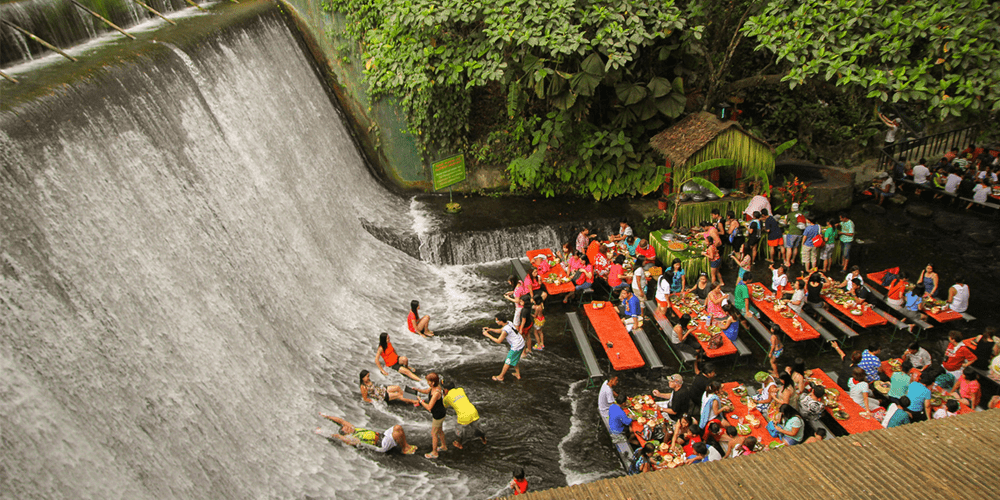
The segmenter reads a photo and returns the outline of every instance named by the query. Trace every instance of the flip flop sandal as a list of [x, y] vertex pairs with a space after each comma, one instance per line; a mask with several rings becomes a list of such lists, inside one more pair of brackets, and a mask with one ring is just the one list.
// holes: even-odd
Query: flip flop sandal
[[407, 454], [408, 455], [413, 454], [415, 453], [417, 449], [417, 445], [409, 445], [404, 451], [403, 449], [403, 454]]
[[435, 453], [428, 453], [423, 456], [428, 459], [436, 459], [440, 457]]

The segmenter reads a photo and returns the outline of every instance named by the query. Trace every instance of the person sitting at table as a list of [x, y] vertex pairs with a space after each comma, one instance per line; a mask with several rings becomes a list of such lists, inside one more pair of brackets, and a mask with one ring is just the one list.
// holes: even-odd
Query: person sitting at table
[[819, 305], [823, 304], [822, 292], [828, 281], [822, 273], [818, 271], [815, 271], [807, 277], [806, 293], [807, 303], [814, 305]]
[[732, 457], [736, 456], [737, 447], [741, 446], [745, 438], [739, 435], [738, 430], [735, 426], [726, 426], [720, 438], [719, 443], [723, 448], [726, 456]]
[[656, 251], [651, 244], [649, 246], [647, 239], [640, 239], [635, 251], [636, 257], [643, 256], [643, 264], [644, 270], [648, 270], [655, 265], [656, 259]]
[[850, 357], [846, 356], [844, 352], [836, 341], [830, 341], [831, 344], [840, 357], [841, 359], [841, 367], [838, 373], [838, 384], [846, 390], [848, 389], [847, 384], [853, 373], [854, 369], [861, 360], [861, 352], [856, 350], [852, 352]]
[[878, 408], [878, 403], [874, 398], [870, 398], [871, 392], [868, 382], [866, 380], [866, 374], [864, 369], [860, 367], [856, 367], [848, 384], [851, 398], [855, 402], [862, 407], [863, 410], [872, 411]]
[[630, 236], [633, 236], [633, 231], [631, 227], [630, 227], [626, 218], [621, 218], [619, 225], [619, 232], [615, 235], [609, 235], [608, 240], [614, 242], [622, 241], [623, 240]]
[[906, 292], [905, 297], [905, 307], [904, 314], [909, 318], [914, 320], [918, 318], [925, 321], [929, 318], [924, 312], [925, 308], [923, 301], [924, 299], [925, 287], [919, 284], [914, 286], [911, 291]]
[[930, 402], [932, 395], [930, 388], [934, 381], [935, 375], [932, 370], [928, 370], [922, 372], [918, 380], [909, 385], [906, 397], [910, 400], [910, 404], [906, 407], [910, 412], [910, 417], [911, 421], [916, 422], [927, 420], [931, 414], [930, 407]]
[[678, 323], [674, 325], [673, 332], [678, 344], [684, 342], [687, 337], [697, 328], [697, 324], [693, 322], [690, 314], [685, 313], [679, 318]]
[[855, 297], [856, 302], [863, 304], [868, 302], [868, 301], [872, 296], [871, 292], [866, 286], [860, 278], [853, 278], [853, 286], [850, 294]]
[[822, 401], [825, 395], [825, 390], [822, 386], [818, 385], [813, 386], [811, 385], [808, 390], [803, 391], [799, 397], [799, 405], [801, 417], [806, 421], [811, 422], [816, 422], [820, 420], [825, 411], [825, 406]]
[[772, 282], [771, 287], [775, 294], [775, 298], [779, 299], [783, 298], [785, 290], [788, 284], [788, 281], [784, 266], [780, 264], [776, 266], [772, 264], [769, 268], [772, 272]]
[[687, 457], [684, 463], [687, 464], [694, 464], [708, 462], [709, 460], [708, 456], [709, 452], [709, 447], [704, 443], [698, 442], [691, 445], [691, 453], [687, 455]]
[[610, 432], [616, 435], [620, 435], [628, 439], [630, 443], [638, 445], [638, 441], [631, 428], [632, 419], [628, 417], [622, 407], [625, 403], [627, 398], [624, 394], [618, 394], [615, 399], [615, 403], [609, 407], [608, 422]]
[[555, 255], [559, 260], [560, 265], [563, 267], [564, 271], [569, 272], [569, 262], [572, 255], [573, 257], [572, 244], [568, 242], [563, 244], [560, 251], [555, 254]]
[[931, 364], [932, 359], [928, 351], [920, 346], [918, 342], [913, 342], [903, 354], [901, 359], [905, 361], [910, 361], [912, 367], [921, 370], [925, 367]]
[[790, 308], [797, 313], [802, 314], [802, 307], [806, 300], [805, 282], [801, 279], [795, 279], [793, 285], [793, 290], [792, 295], [787, 304], [789, 308]]
[[909, 284], [908, 275], [905, 271], [901, 271], [889, 284], [887, 288], [886, 298], [886, 302], [897, 307], [903, 307], [906, 302], [905, 296], [906, 290]]
[[907, 409], [910, 405], [910, 401], [908, 397], [903, 395], [897, 403], [893, 403], [887, 410], [882, 422], [883, 428], [892, 428], [911, 423], [911, 412]]
[[726, 296], [726, 294], [721, 290], [722, 284], [720, 283], [716, 283], [708, 294], [705, 301], [706, 311], [712, 319], [717, 319], [725, 317], [726, 315], [723, 309], [722, 304]]
[[714, 419], [708, 423], [704, 431], [703, 440], [710, 448], [714, 448], [718, 453], [720, 457], [725, 454], [725, 449], [722, 444], [726, 435], [726, 428], [723, 427], [725, 420]]
[[751, 435], [744, 438], [741, 444], [733, 449], [730, 455], [732, 458], [750, 455], [756, 452], [758, 441], [756, 437]]
[[738, 313], [733, 305], [728, 302], [722, 311], [726, 313], [715, 325], [723, 329], [723, 334], [732, 341], [736, 341], [738, 336], [739, 326], [740, 325]]
[[678, 421], [683, 414], [687, 413], [690, 402], [690, 396], [687, 387], [685, 387], [683, 377], [679, 374], [673, 374], [668, 379], [668, 386], [671, 392], [663, 393], [655, 389], [651, 392], [654, 397], [668, 400], [668, 408], [661, 408], [661, 413], [672, 421]]
[[622, 320], [628, 332], [631, 333], [634, 327], [636, 326], [641, 315], [640, 302], [638, 298], [627, 288], [620, 291], [620, 298], [622, 305]]
[[808, 381], [805, 375], [805, 363], [804, 359], [800, 357], [796, 357], [791, 365], [785, 366], [785, 371], [792, 376], [797, 395], [799, 395], [805, 392]]
[[799, 398], [794, 381], [789, 373], [783, 371], [778, 378], [779, 388], [775, 395], [774, 400], [771, 405], [771, 408], [780, 408], [780, 406], [786, 404], [798, 411], [799, 402]]
[[617, 255], [610, 265], [607, 280], [608, 284], [611, 288], [611, 296], [630, 286], [630, 282], [626, 278], [627, 275], [624, 270], [623, 265], [626, 257], [622, 255]]
[[531, 286], [531, 290], [530, 292], [532, 297], [540, 297], [543, 301], [547, 299], [548, 294], [543, 286], [539, 268], [531, 267], [529, 274]]
[[778, 391], [778, 386], [776, 382], [774, 374], [762, 371], [755, 373], [754, 380], [762, 385], [761, 390], [751, 397], [755, 403], [756, 409], [763, 415], [767, 415], [769, 406], [774, 399]]
[[696, 423], [685, 422], [686, 419], [683, 419], [675, 424], [674, 433], [670, 449], [673, 449], [677, 444], [681, 444], [682, 448], [684, 449], [685, 455], [690, 455], [694, 453], [693, 448], [695, 444], [703, 444], [701, 439], [702, 429]]
[[859, 367], [863, 369], [866, 375], [866, 381], [870, 383], [879, 380], [879, 372], [881, 369], [881, 362], [879, 355], [881, 352], [881, 347], [877, 344], [872, 342], [867, 349], [862, 352], [862, 357], [858, 365]]
[[942, 393], [950, 391], [955, 385], [957, 383], [957, 379], [950, 373], [939, 367], [933, 367], [936, 371], [936, 376], [933, 384], [931, 388], [933, 392], [942, 392]]
[[913, 368], [912, 362], [907, 359], [902, 362], [898, 371], [894, 371], [890, 379], [890, 388], [887, 397], [890, 402], [899, 404], [900, 400], [904, 397], [907, 392], [910, 383], [914, 381], [917, 375], [909, 373]]
[[995, 338], [996, 327], [991, 326], [987, 326], [982, 334], [973, 339], [975, 346], [973, 353], [977, 359], [972, 366], [983, 370], [989, 370], [990, 361], [1000, 353], [1000, 342]]
[[961, 402], [970, 408], [974, 409], [978, 407], [982, 394], [978, 373], [971, 367], [966, 367], [960, 378], [951, 389], [950, 392], [957, 393]]
[[815, 432], [813, 436], [811, 436], [804, 441], [803, 444], [807, 444], [821, 441], [825, 440], [828, 431], [824, 428], [818, 428]]
[[960, 408], [959, 400], [948, 400], [934, 412], [933, 419], [940, 419], [950, 417], [957, 415]]
[[702, 401], [699, 422], [700, 425], [707, 427], [709, 423], [718, 418], [720, 412], [721, 404], [720, 398], [717, 393], [722, 386], [716, 381], [711, 381], [706, 387], [705, 393], [702, 396]]
[[927, 294], [931, 297], [937, 298], [939, 283], [939, 275], [934, 270], [933, 264], [929, 263], [921, 272], [918, 278], [918, 283], [922, 284]]
[[625, 239], [624, 244], [626, 253], [630, 256], [634, 258], [637, 254], [636, 253], [637, 248], [641, 240], [634, 236], [630, 236]]
[[593, 267], [590, 263], [588, 258], [584, 255], [579, 255], [578, 258], [582, 264], [582, 267], [578, 269], [578, 273], [573, 275], [577, 277], [571, 281], [576, 285], [574, 291], [569, 292], [564, 298], [562, 302], [567, 303], [570, 299], [574, 298], [577, 293], [581, 293], [585, 290], [592, 288], [593, 284]]
[[685, 291], [685, 292], [693, 293], [699, 297], [702, 301], [706, 300], [709, 294], [715, 287], [709, 285], [708, 277], [704, 272], [700, 272], [695, 285]]
[[955, 284], [948, 290], [948, 296], [946, 300], [950, 309], [957, 313], [964, 313], [968, 308], [968, 304], [970, 293], [969, 288], [965, 281], [964, 277], [960, 276], [955, 278]]
[[650, 457], [656, 452], [656, 445], [651, 442], [647, 442], [643, 447], [636, 450], [630, 463], [628, 471], [628, 475], [634, 475], [650, 471], [651, 469]]
[[943, 368], [947, 371], [957, 380], [961, 375], [963, 370], [975, 362], [976, 358], [971, 349], [963, 341], [963, 334], [959, 331], [953, 330], [948, 333], [949, 342], [945, 350], [944, 355], [945, 359], [942, 364]]
[[789, 404], [782, 404], [780, 408], [781, 419], [778, 425], [775, 425], [775, 430], [780, 434], [783, 441], [788, 445], [794, 445], [798, 444], [803, 440], [805, 427], [802, 419], [794, 407]]

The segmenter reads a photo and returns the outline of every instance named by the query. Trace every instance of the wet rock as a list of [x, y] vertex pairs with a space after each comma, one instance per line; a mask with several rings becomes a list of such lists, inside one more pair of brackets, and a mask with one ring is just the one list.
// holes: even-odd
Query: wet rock
[[969, 234], [968, 237], [977, 244], [984, 247], [990, 247], [994, 245], [997, 239], [995, 235], [987, 231], [981, 232], [974, 232]]
[[919, 204], [909, 204], [905, 209], [906, 212], [910, 214], [918, 217], [927, 218], [932, 217], [934, 213], [932, 209], [925, 205]]
[[886, 219], [890, 225], [897, 227], [902, 227], [910, 225], [914, 221], [907, 216], [900, 214], [894, 214]]
[[881, 205], [873, 204], [869, 203], [862, 206], [862, 209], [866, 212], [873, 215], [880, 215], [885, 214], [886, 210]]
[[965, 222], [962, 218], [948, 214], [944, 214], [935, 218], [933, 221], [934, 226], [943, 231], [949, 233], [956, 233], [962, 230]]
[[912, 229], [910, 233], [913, 237], [922, 241], [934, 241], [940, 239], [943, 235], [938, 231], [936, 231], [929, 228], [917, 227]]

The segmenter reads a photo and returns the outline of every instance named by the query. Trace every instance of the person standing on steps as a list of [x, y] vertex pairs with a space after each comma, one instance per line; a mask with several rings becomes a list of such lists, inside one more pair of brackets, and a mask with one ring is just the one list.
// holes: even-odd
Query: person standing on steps
[[483, 444], [487, 444], [486, 434], [479, 426], [479, 415], [477, 409], [469, 400], [463, 388], [457, 388], [450, 380], [443, 383], [444, 395], [443, 403], [445, 407], [450, 407], [455, 410], [457, 418], [456, 440], [451, 444], [458, 449], [462, 449], [471, 436], [479, 437]]
[[[495, 316], [495, 321], [500, 328], [495, 328], [483, 327], [483, 335], [498, 344], [502, 343], [506, 340], [510, 347], [500, 374], [491, 378], [495, 381], [503, 382], [506, 374], [512, 366], [514, 370], [513, 376], [520, 381], [521, 377], [518, 364], [523, 350], [525, 346], [524, 338], [518, 333], [513, 325], [508, 321], [505, 313], [501, 312]], [[497, 337], [492, 336], [491, 333], [497, 333]]]
[[431, 430], [432, 444], [432, 451], [426, 454], [424, 458], [435, 459], [439, 457], [438, 451], [447, 451], [443, 429], [443, 423], [446, 416], [446, 411], [443, 400], [444, 397], [441, 385], [441, 378], [437, 373], [431, 372], [425, 377], [428, 385], [428, 389], [415, 389], [419, 392], [430, 395], [427, 402], [419, 401], [419, 404], [432, 413], [432, 426]]
[[335, 439], [351, 446], [363, 445], [380, 453], [385, 453], [398, 446], [404, 454], [414, 454], [418, 446], [408, 444], [402, 426], [396, 425], [381, 433], [368, 429], [357, 427], [344, 419], [326, 414], [320, 413], [321, 417], [331, 420], [341, 426], [338, 434], [327, 434], [322, 428], [317, 428], [314, 432], [330, 439]]
[[428, 315], [420, 316], [419, 313], [419, 301], [413, 299], [410, 304], [411, 310], [407, 319], [407, 326], [410, 332], [426, 337], [430, 337], [434, 336], [434, 332], [429, 329], [429, 323], [430, 319]]
[[404, 356], [398, 356], [392, 344], [389, 339], [389, 334], [385, 332], [380, 334], [379, 345], [376, 356], [376, 363], [383, 376], [388, 376], [386, 367], [397, 371], [401, 374], [415, 381], [420, 381], [420, 379], [412, 370], [408, 365], [408, 359]]

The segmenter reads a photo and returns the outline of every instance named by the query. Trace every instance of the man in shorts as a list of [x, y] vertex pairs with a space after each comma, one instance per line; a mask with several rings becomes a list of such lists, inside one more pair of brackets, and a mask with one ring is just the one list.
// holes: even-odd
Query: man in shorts
[[842, 212], [839, 216], [840, 221], [839, 226], [840, 240], [842, 248], [842, 270], [846, 272], [848, 267], [851, 245], [854, 240], [855, 228], [853, 221], [849, 219], [847, 215]]
[[357, 427], [342, 418], [320, 413], [321, 417], [329, 419], [341, 426], [338, 434], [328, 434], [321, 428], [316, 428], [315, 433], [331, 439], [336, 439], [350, 446], [362, 446], [381, 453], [386, 453], [398, 446], [404, 454], [414, 454], [418, 446], [407, 444], [405, 433], [400, 425], [396, 425], [381, 433], [373, 430]]
[[791, 205], [791, 211], [787, 216], [787, 226], [785, 230], [784, 239], [783, 262], [786, 269], [790, 267], [795, 262], [802, 240], [804, 231], [807, 225], [806, 217], [800, 211], [800, 206], [798, 202]]
[[783, 243], [783, 231], [778, 221], [765, 209], [760, 212], [764, 218], [763, 225], [767, 237], [770, 256], [769, 262], [775, 262], [779, 253], [783, 252], [783, 248], [779, 249]]
[[[501, 344], [506, 340], [510, 347], [500, 374], [491, 378], [495, 381], [503, 382], [507, 372], [512, 366], [514, 369], [514, 377], [520, 380], [519, 361], [526, 344], [524, 338], [517, 331], [515, 326], [507, 320], [505, 313], [501, 312], [496, 315], [495, 320], [497, 324], [501, 328], [495, 328], [483, 327], [483, 335], [489, 338], [497, 344]], [[496, 337], [492, 336], [491, 333], [500, 334]]]
[[456, 431], [457, 440], [453, 442], [453, 446], [458, 449], [463, 449], [464, 445], [471, 436], [479, 437], [484, 445], [487, 443], [485, 432], [479, 427], [479, 415], [477, 410], [473, 404], [469, 401], [464, 389], [455, 387], [454, 383], [447, 381], [443, 384], [444, 394], [443, 403], [445, 407], [450, 407], [455, 410], [459, 427]]

